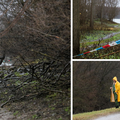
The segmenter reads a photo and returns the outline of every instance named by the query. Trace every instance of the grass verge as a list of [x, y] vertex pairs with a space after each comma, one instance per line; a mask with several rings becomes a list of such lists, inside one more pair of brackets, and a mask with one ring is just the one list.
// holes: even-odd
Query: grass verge
[[110, 108], [108, 109], [101, 110], [99, 111], [95, 111], [84, 113], [77, 114], [73, 115], [73, 120], [92, 120], [101, 116], [105, 116], [111, 114], [117, 113], [120, 112], [120, 108], [116, 109], [117, 108]]
[[107, 43], [115, 41], [120, 40], [120, 34], [117, 34], [113, 36], [113, 37], [99, 41], [94, 41], [88, 42], [84, 42], [84, 46], [86, 46], [96, 44], [103, 44], [101, 45], [105, 44], [109, 44]]
[[81, 31], [82, 31], [81, 33], [81, 37], [80, 38], [81, 42], [86, 44], [86, 45], [90, 44], [88, 45], [94, 44], [95, 41], [92, 40], [97, 40], [106, 36], [112, 33], [119, 32], [120, 30], [120, 25], [113, 22], [105, 21], [103, 25], [100, 24], [100, 21], [96, 21], [94, 25], [94, 30], [89, 29], [88, 26], [88, 25], [81, 26]]
[[[94, 49], [99, 48], [102, 46], [106, 45], [114, 41], [120, 40], [120, 34], [118, 32], [120, 32], [120, 25], [116, 23], [108, 21], [103, 21], [105, 22], [101, 25], [100, 21], [95, 21], [94, 28], [94, 30], [91, 30], [89, 27], [89, 23], [84, 25], [81, 25], [81, 34], [80, 43], [81, 41], [80, 46], [80, 53], [84, 53]], [[77, 58], [78, 59], [120, 59], [120, 54], [118, 46], [113, 46], [115, 47], [111, 47], [107, 49], [98, 51], [91, 53], [92, 54], [83, 55]], [[105, 37], [106, 36], [109, 35], [107, 39], [101, 40], [98, 39]], [[111, 33], [117, 33], [119, 34], [117, 34], [113, 36]]]

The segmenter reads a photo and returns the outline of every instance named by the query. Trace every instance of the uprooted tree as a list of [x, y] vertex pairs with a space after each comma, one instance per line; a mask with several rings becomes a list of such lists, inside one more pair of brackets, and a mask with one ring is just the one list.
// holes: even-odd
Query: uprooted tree
[[[3, 29], [1, 29], [0, 38], [0, 43], [1, 41], [0, 48], [4, 51], [6, 56], [11, 56], [14, 62], [14, 69], [8, 68], [5, 70], [1, 70], [1, 89], [5, 88], [7, 94], [5, 98], [7, 97], [8, 101], [6, 103], [12, 99], [17, 100], [21, 99], [28, 95], [28, 93], [31, 93], [39, 95], [43, 93], [47, 93], [51, 91], [56, 92], [65, 93], [65, 89], [69, 89], [70, 85], [70, 0], [53, 0], [49, 1], [41, 0], [40, 1], [36, 0], [20, 0], [12, 1], [6, 0], [2, 2], [1, 1], [0, 5], [3, 6], [3, 15], [1, 16], [1, 25], [3, 25]], [[25, 91], [25, 86], [32, 87], [32, 83], [37, 86], [33, 90]], [[20, 75], [16, 75], [18, 68], [21, 69], [23, 74], [26, 73], [26, 74], [22, 76]], [[9, 8], [6, 6], [10, 6]], [[9, 100], [8, 98], [9, 95]]]

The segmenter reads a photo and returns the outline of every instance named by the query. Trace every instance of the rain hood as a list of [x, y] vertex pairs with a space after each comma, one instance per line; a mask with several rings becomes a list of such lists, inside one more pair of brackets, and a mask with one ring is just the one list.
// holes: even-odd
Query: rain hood
[[112, 79], [115, 80], [117, 83], [117, 77], [116, 76]]

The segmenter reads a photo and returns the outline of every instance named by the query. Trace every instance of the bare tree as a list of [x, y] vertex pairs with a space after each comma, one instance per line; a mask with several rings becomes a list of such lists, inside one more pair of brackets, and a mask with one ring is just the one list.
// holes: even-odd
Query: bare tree
[[103, 13], [105, 4], [105, 0], [102, 0], [101, 3], [101, 24], [103, 24]]
[[94, 21], [95, 9], [95, 5], [96, 1], [95, 0], [91, 0], [91, 7], [90, 20], [90, 26], [92, 30], [94, 26]]
[[116, 9], [118, 4], [118, 0], [106, 0], [107, 11], [107, 15], [109, 20], [112, 21], [115, 16], [116, 16], [117, 10], [118, 9]]

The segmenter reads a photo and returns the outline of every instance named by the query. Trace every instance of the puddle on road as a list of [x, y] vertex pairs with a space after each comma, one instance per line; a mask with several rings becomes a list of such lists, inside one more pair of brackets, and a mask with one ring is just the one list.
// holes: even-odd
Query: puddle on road
[[107, 116], [96, 118], [98, 119], [93, 119], [96, 120], [120, 120], [120, 113], [118, 114], [112, 114]]

